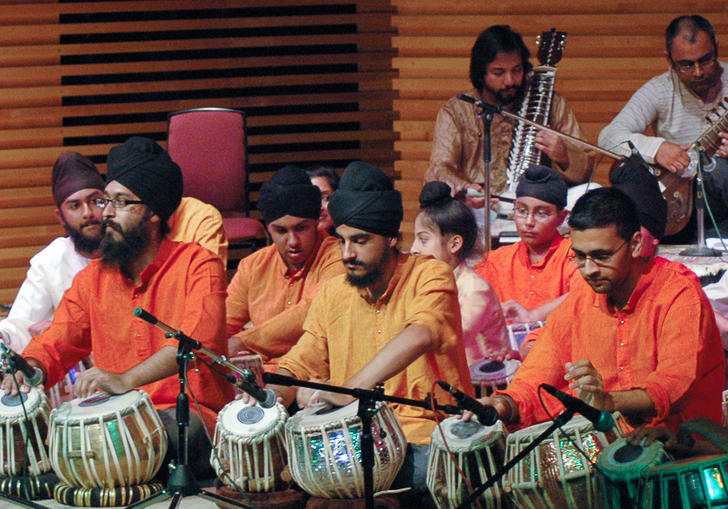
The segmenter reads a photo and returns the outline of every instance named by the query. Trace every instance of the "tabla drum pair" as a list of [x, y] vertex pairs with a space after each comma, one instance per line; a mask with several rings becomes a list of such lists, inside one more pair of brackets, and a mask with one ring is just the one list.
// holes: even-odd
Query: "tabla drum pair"
[[667, 461], [669, 457], [663, 448], [662, 443], [658, 441], [654, 441], [647, 446], [627, 443], [626, 438], [619, 438], [605, 449], [598, 459], [597, 464], [601, 475], [603, 502], [604, 509], [629, 509], [639, 506], [639, 501], [643, 498], [646, 485], [645, 478], [646, 472], [652, 468]]
[[[359, 400], [346, 406], [333, 409], [324, 403], [302, 410], [290, 418], [285, 425], [291, 475], [301, 488], [315, 497], [328, 498], [360, 498], [364, 496], [364, 475], [361, 463], [361, 439], [362, 423], [357, 414]], [[399, 421], [393, 410], [381, 401], [376, 404], [376, 412], [372, 419], [372, 433], [375, 449], [375, 463], [373, 471], [374, 493], [389, 489], [405, 460], [407, 443]]]
[[[431, 445], [427, 475], [427, 486], [439, 509], [455, 508], [464, 502], [471, 494], [470, 488], [474, 489], [483, 484], [503, 465], [506, 432], [500, 420], [494, 426], [481, 426], [476, 420], [464, 421], [456, 417], [449, 417], [441, 422], [431, 435]], [[501, 485], [499, 481], [477, 498], [482, 509], [499, 509], [503, 506]]]
[[[594, 430], [592, 423], [578, 414], [533, 449], [528, 455], [506, 474], [503, 483], [504, 491], [511, 496], [518, 507], [533, 509], [550, 508], [568, 509], [601, 508], [600, 488], [594, 464], [609, 445], [625, 435], [630, 428], [619, 414], [614, 413], [615, 427], [606, 433]], [[513, 458], [550, 426], [552, 422], [546, 422], [516, 431], [506, 437], [506, 462]]]
[[64, 484], [80, 488], [114, 488], [120, 486], [140, 485], [151, 480], [161, 468], [168, 446], [166, 431], [147, 394], [143, 391], [135, 390], [119, 395], [99, 393], [83, 399], [76, 399], [66, 402], [51, 412], [50, 419], [51, 423], [49, 436], [50, 458], [54, 470]]

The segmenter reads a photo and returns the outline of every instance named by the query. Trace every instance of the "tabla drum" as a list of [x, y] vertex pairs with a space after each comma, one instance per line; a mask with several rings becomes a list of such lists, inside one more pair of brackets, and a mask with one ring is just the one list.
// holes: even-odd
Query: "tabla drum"
[[509, 359], [501, 361], [497, 361], [486, 358], [471, 365], [470, 368], [471, 377], [475, 392], [477, 398], [488, 396], [499, 389], [505, 389], [514, 377], [515, 373], [522, 363], [514, 359]]
[[520, 347], [525, 340], [526, 337], [533, 331], [544, 326], [546, 321], [533, 321], [535, 322], [521, 323], [517, 323], [507, 324], [507, 328], [509, 339], [510, 348], [515, 351], [519, 351]]
[[[564, 431], [557, 430], [548, 438], [542, 442], [527, 456], [506, 474], [503, 484], [505, 493], [510, 493], [519, 507], [573, 509], [600, 507], [599, 487], [593, 464], [608, 445], [624, 435], [628, 427], [619, 414], [615, 414], [615, 427], [606, 433], [594, 430], [591, 422], [581, 416], [577, 416], [561, 427]], [[506, 462], [513, 458], [550, 426], [552, 422], [546, 422], [522, 429], [508, 435], [506, 439]], [[585, 452], [586, 458], [576, 447]]]
[[723, 508], [728, 507], [728, 454], [716, 454], [714, 455], [700, 456], [662, 464], [645, 472], [646, 479], [644, 492], [638, 507], [646, 509], [664, 509]]
[[[501, 420], [492, 426], [484, 426], [473, 420], [465, 422], [455, 417], [449, 417], [441, 422], [442, 433], [436, 427], [431, 436], [431, 446], [427, 474], [427, 486], [439, 509], [458, 507], [471, 493], [467, 484], [458, 471], [458, 466], [470, 485], [474, 489], [486, 482], [503, 463], [505, 448], [505, 433]], [[499, 482], [482, 494], [478, 499], [481, 509], [500, 509], [502, 505], [502, 489]], [[446, 448], [445, 442], [454, 456], [452, 459]]]
[[[359, 401], [355, 401], [349, 405], [334, 409], [324, 403], [302, 410], [291, 417], [285, 425], [291, 475], [300, 487], [315, 497], [328, 498], [360, 498], [364, 496], [364, 475], [361, 463], [360, 437], [362, 429], [361, 421], [357, 415]], [[381, 401], [376, 404], [376, 412], [372, 419], [372, 434], [375, 446], [375, 463], [373, 471], [374, 492], [389, 489], [405, 459], [407, 442], [395, 412]]]
[[167, 450], [167, 435], [160, 418], [146, 393], [137, 389], [120, 395], [96, 394], [84, 399], [73, 399], [50, 412], [51, 428], [49, 435], [50, 458], [54, 470], [61, 480], [68, 485], [84, 488], [110, 488], [142, 484], [152, 479], [161, 467]]
[[240, 400], [236, 400], [229, 403], [219, 412], [214, 435], [214, 447], [211, 456], [211, 463], [221, 481], [228, 486], [246, 492], [268, 492], [282, 489], [284, 484], [280, 475], [287, 461], [285, 438], [283, 427], [288, 415], [284, 407], [279, 402], [270, 408], [263, 408], [258, 404], [253, 406]]
[[[48, 427], [50, 408], [46, 395], [37, 388], [31, 388], [27, 394], [22, 392], [15, 396], [3, 395], [0, 399], [0, 466], [2, 470], [2, 476], [20, 475], [26, 471], [35, 476], [51, 470], [51, 464], [45, 444]], [[26, 412], [28, 418], [27, 427], [25, 417]], [[27, 447], [26, 444], [26, 430], [27, 432]]]
[[644, 480], [645, 471], [669, 460], [661, 442], [655, 440], [648, 446], [627, 443], [625, 438], [619, 438], [607, 447], [599, 456], [597, 463], [602, 482], [603, 508], [608, 509], [628, 509], [637, 507], [645, 485]]
[[[255, 376], [255, 381], [260, 387], [264, 386], [263, 373], [264, 372], [262, 359], [260, 355], [250, 353], [252, 354], [241, 355], [237, 355], [229, 359], [229, 362], [233, 364], [240, 369], [249, 369]], [[242, 389], [236, 387], [235, 390], [236, 394], [241, 394], [243, 393]], [[237, 373], [233, 373], [237, 377], [241, 376]]]

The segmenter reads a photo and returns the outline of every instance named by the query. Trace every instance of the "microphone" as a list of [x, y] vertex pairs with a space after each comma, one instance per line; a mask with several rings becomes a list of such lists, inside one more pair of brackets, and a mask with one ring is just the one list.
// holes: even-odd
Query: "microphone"
[[491, 406], [483, 405], [474, 398], [454, 388], [444, 381], [437, 381], [438, 385], [452, 395], [457, 402], [460, 408], [471, 411], [476, 416], [482, 425], [491, 426], [495, 424], [499, 418], [498, 414], [495, 408]]
[[241, 378], [235, 377], [229, 377], [234, 380], [230, 380], [234, 386], [242, 390], [259, 402], [262, 408], [272, 408], [277, 402], [277, 397], [274, 391], [268, 389], [264, 389], [254, 382], [247, 378], [248, 374], [252, 379], [254, 376], [250, 370], [243, 370], [248, 372]]
[[32, 387], [38, 386], [43, 381], [43, 373], [39, 368], [31, 366], [25, 359], [12, 350], [4, 343], [0, 343], [0, 347], [9, 365], [13, 367], [16, 372], [20, 371], [23, 375], [26, 384]]
[[708, 173], [714, 171], [716, 166], [716, 162], [714, 157], [710, 156], [704, 148], [700, 147], [698, 150], [702, 171]]
[[567, 409], [580, 414], [594, 424], [595, 430], [604, 432], [608, 431], [614, 427], [614, 422], [612, 417], [609, 412], [597, 409], [579, 399], [565, 393], [546, 383], [540, 385], [541, 388], [561, 401]]
[[144, 320], [151, 324], [156, 326], [165, 331], [168, 336], [176, 338], [179, 340], [187, 340], [192, 349], [202, 350], [203, 346], [201, 342], [190, 337], [184, 334], [180, 331], [174, 329], [170, 326], [159, 320], [153, 315], [140, 307], [134, 309], [134, 316]]
[[473, 104], [482, 109], [491, 113], [499, 113], [503, 110], [500, 106], [494, 105], [461, 93], [457, 93], [457, 98], [463, 101]]

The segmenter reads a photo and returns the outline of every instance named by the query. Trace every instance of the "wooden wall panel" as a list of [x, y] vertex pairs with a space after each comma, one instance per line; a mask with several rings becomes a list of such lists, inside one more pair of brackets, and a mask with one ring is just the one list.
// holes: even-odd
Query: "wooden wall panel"
[[110, 148], [137, 133], [165, 143], [167, 115], [170, 111], [205, 106], [231, 107], [246, 110], [248, 121], [252, 215], [259, 187], [275, 170], [291, 162], [306, 167], [324, 163], [341, 169], [353, 159], [370, 160], [392, 174], [394, 160], [391, 3], [387, 0], [200, 0], [94, 1], [0, 0], [0, 303], [11, 302], [27, 269], [29, 257], [62, 231], [54, 216], [50, 185], [51, 166], [62, 150], [76, 150], [89, 156], [105, 173], [105, 158]]
[[[434, 0], [392, 0], [395, 11], [392, 21], [397, 33], [393, 40], [397, 55], [393, 63], [397, 76], [394, 82], [394, 128], [397, 138], [395, 171], [401, 177], [396, 186], [402, 191], [405, 206], [404, 245], [409, 246], [423, 175], [428, 166], [434, 123], [437, 112], [448, 98], [471, 87], [468, 77], [470, 50], [480, 32], [492, 24], [508, 24], [522, 35], [532, 54], [536, 54], [536, 35], [553, 27], [568, 33], [563, 58], [557, 66], [556, 88], [572, 105], [590, 143], [596, 143], [599, 132], [619, 111], [631, 96], [646, 80], [668, 69], [664, 56], [664, 29], [671, 20], [680, 15], [698, 13], [708, 18], [715, 27], [719, 42], [728, 43], [728, 2], [707, 0], [682, 1], [678, 0], [627, 2], [605, 2], [598, 0], [545, 0], [485, 2], [481, 0], [456, 0], [445, 2]], [[603, 161], [594, 177], [598, 182], [606, 182], [610, 161]]]

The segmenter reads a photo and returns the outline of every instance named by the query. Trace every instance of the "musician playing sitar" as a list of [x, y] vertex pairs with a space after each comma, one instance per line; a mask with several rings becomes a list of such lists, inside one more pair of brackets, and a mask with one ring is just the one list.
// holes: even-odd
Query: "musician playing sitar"
[[[482, 185], [484, 181], [483, 136], [483, 123], [479, 116], [479, 107], [452, 97], [440, 110], [436, 120], [430, 165], [425, 174], [425, 181], [445, 181], [451, 188], [454, 196], [462, 196], [470, 208], [482, 209], [485, 203]], [[494, 25], [482, 32], [472, 48], [470, 66], [470, 79], [474, 88], [465, 94], [500, 107], [518, 114], [528, 92], [528, 85], [532, 77], [529, 51], [519, 34], [506, 25]], [[568, 184], [576, 184], [587, 181], [594, 161], [583, 149], [562, 140], [558, 135], [544, 131], [538, 131], [533, 139], [533, 146], [547, 156], [555, 169], [561, 174]], [[516, 121], [496, 113], [491, 124], [491, 154], [490, 173], [491, 193], [499, 194], [506, 190], [509, 178], [507, 172]], [[550, 106], [546, 122], [555, 130], [581, 139], [585, 138], [573, 112], [560, 94], [542, 91]], [[466, 193], [468, 189], [478, 192], [477, 196]]]
[[[690, 165], [690, 148], [712, 123], [705, 118], [728, 93], [728, 66], [718, 61], [718, 49], [713, 28], [708, 20], [698, 15], [676, 17], [667, 27], [665, 56], [670, 67], [668, 71], [651, 79], [636, 92], [613, 121], [602, 130], [599, 137], [599, 146], [629, 155], [629, 149], [623, 142], [630, 140], [648, 164], [656, 164], [671, 172], [680, 174]], [[727, 134], [717, 130], [714, 137], [705, 149], [717, 157], [715, 171], [704, 174], [704, 181], [707, 201], [718, 222], [728, 220], [728, 164], [724, 158], [728, 155]], [[655, 135], [644, 134], [651, 125]], [[691, 241], [687, 231], [684, 240]]]

